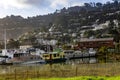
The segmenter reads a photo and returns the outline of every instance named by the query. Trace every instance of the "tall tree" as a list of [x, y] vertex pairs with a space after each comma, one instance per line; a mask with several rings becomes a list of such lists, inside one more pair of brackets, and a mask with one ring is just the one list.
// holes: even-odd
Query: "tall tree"
[[102, 8], [100, 7], [102, 7], [102, 3], [98, 2], [97, 4], [96, 2], [96, 7]]
[[92, 7], [91, 4], [88, 3], [84, 3], [85, 7]]

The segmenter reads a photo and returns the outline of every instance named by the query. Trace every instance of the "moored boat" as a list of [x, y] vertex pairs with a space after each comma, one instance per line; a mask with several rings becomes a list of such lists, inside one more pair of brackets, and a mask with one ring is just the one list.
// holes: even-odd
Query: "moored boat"
[[68, 59], [72, 59], [83, 58], [92, 57], [96, 56], [96, 51], [94, 49], [90, 48], [91, 49], [83, 51], [77, 50], [78, 51], [70, 50], [65, 50], [63, 51], [65, 55], [65, 58]]
[[46, 62], [47, 63], [54, 63], [65, 62], [66, 60], [66, 59], [63, 52], [47, 52], [43, 54], [42, 53], [42, 57]]
[[[9, 49], [9, 53], [7, 50], [5, 55], [4, 53], [1, 55], [6, 56], [8, 56], [2, 60], [1, 62], [0, 60], [1, 64], [1, 65], [6, 64], [28, 64], [41, 63], [45, 63], [45, 60], [42, 59], [40, 55], [32, 54], [28, 51], [17, 50], [16, 52], [16, 50], [11, 52]], [[4, 52], [4, 51], [3, 50], [3, 52]]]
[[74, 57], [74, 50], [65, 50], [63, 51], [66, 59], [69, 59]]

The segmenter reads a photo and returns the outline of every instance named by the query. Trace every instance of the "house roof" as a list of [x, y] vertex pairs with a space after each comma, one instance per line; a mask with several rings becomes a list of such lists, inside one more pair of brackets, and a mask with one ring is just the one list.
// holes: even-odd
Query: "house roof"
[[92, 39], [84, 38], [86, 39], [80, 39], [79, 43], [80, 42], [84, 42], [97, 41], [106, 41], [113, 40], [113, 38], [104, 38]]

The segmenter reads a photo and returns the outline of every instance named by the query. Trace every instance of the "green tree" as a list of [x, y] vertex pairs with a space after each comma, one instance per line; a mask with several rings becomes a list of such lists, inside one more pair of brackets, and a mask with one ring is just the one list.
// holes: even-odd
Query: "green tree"
[[112, 35], [114, 39], [116, 52], [118, 53], [120, 50], [120, 37], [119, 26], [119, 22], [118, 24], [118, 28], [116, 27], [113, 21], [111, 21], [109, 25], [110, 29], [109, 27], [109, 33], [112, 34]]
[[88, 38], [95, 35], [94, 31], [92, 30], [87, 30], [89, 31], [85, 31], [84, 36]]
[[102, 7], [102, 3], [98, 2], [97, 4], [96, 2], [96, 7], [102, 8], [100, 7]]
[[85, 7], [92, 7], [90, 3], [84, 3]]
[[120, 0], [111, 0], [115, 2], [113, 3], [117, 6], [119, 4]]
[[3, 49], [4, 47], [3, 43], [0, 43], [0, 49]]
[[103, 56], [107, 55], [107, 51], [108, 53], [107, 48], [106, 46], [102, 46], [102, 47], [98, 49], [98, 51], [99, 55], [103, 55]]

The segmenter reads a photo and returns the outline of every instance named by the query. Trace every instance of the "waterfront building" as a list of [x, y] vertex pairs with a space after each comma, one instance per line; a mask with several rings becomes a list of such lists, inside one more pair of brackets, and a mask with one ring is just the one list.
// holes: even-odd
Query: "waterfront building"
[[80, 39], [78, 43], [78, 48], [82, 49], [85, 48], [99, 48], [103, 46], [114, 48], [114, 42], [113, 38], [104, 38], [92, 39], [88, 39], [84, 38], [86, 39]]

